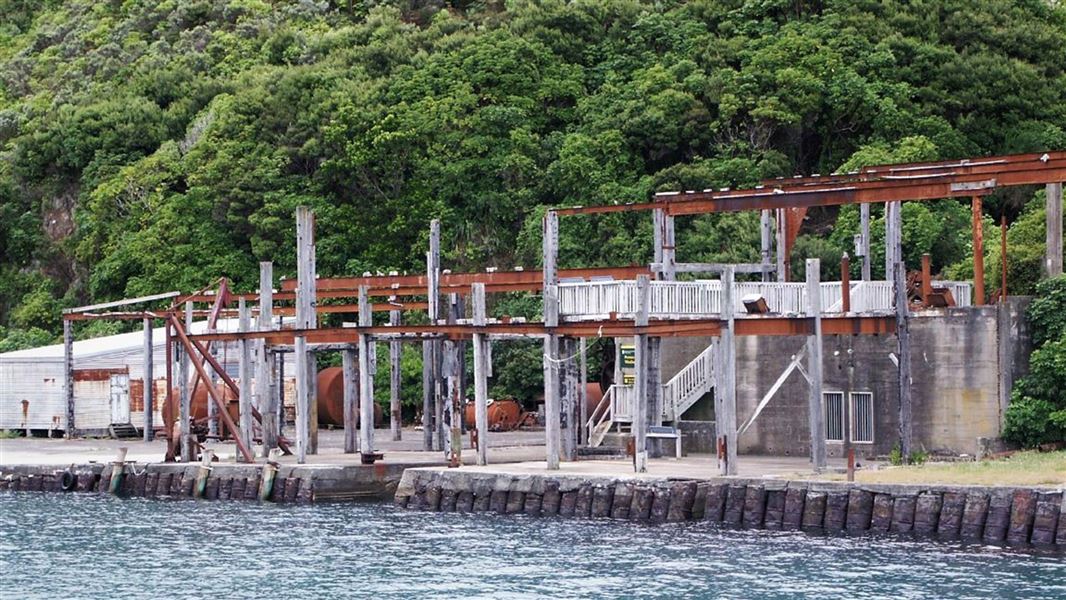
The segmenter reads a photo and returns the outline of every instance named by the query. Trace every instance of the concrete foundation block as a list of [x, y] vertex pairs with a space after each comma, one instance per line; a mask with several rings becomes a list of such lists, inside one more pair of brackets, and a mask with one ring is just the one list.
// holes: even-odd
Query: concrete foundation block
[[260, 486], [261, 478], [259, 475], [250, 477], [245, 481], [244, 496], [244, 500], [255, 500], [258, 496], [258, 491]]
[[270, 500], [276, 503], [281, 503], [285, 502], [286, 493], [288, 485], [288, 478], [276, 476], [274, 480], [273, 487], [271, 491]]
[[525, 501], [525, 492], [517, 490], [512, 490], [508, 492], [506, 504], [506, 514], [516, 514], [524, 511]]
[[766, 497], [766, 506], [763, 525], [767, 529], [774, 530], [778, 530], [782, 528], [786, 499], [787, 490], [783, 489], [777, 490], [768, 490]]
[[637, 487], [634, 491], [630, 509], [630, 520], [646, 522], [650, 520], [655, 493], [653, 489], [648, 487]]
[[537, 517], [541, 516], [542, 500], [542, 494], [531, 492], [525, 494], [523, 509], [524, 514], [531, 517]]
[[727, 490], [725, 507], [723, 515], [723, 522], [732, 525], [741, 525], [743, 516], [743, 509], [746, 497], [746, 486], [740, 485], [730, 485]]
[[782, 529], [796, 530], [801, 528], [805, 509], [807, 490], [803, 488], [790, 487], [785, 490], [785, 506], [782, 521]]
[[1064, 549], [1066, 549], [1066, 495], [1064, 495], [1063, 502], [1059, 508], [1059, 515], [1058, 524], [1056, 530], [1055, 543]]
[[454, 512], [456, 507], [457, 499], [457, 494], [456, 490], [449, 486], [448, 487], [442, 488], [439, 508], [441, 512]]
[[507, 505], [508, 492], [503, 490], [495, 489], [491, 492], [489, 510], [498, 514], [505, 514]]
[[305, 485], [304, 479], [297, 477], [289, 477], [286, 487], [285, 499], [286, 503], [290, 503], [295, 502], [299, 494], [300, 489]]
[[894, 497], [893, 514], [891, 525], [891, 531], [895, 533], [908, 533], [913, 531], [915, 512], [917, 501], [916, 496], [907, 495]]
[[295, 500], [297, 504], [307, 504], [314, 501], [314, 481], [309, 478], [305, 478], [297, 488], [298, 490]]
[[614, 489], [614, 492], [610, 516], [614, 519], [629, 519], [630, 515], [630, 507], [632, 503], [633, 495], [633, 487], [627, 483], [617, 483]]
[[884, 533], [890, 530], [893, 515], [894, 503], [893, 497], [889, 494], [878, 493], [874, 495], [872, 515], [871, 516], [870, 531], [877, 533]]
[[145, 485], [145, 497], [152, 497], [156, 496], [157, 492], [160, 475], [159, 473], [148, 473]]
[[593, 488], [591, 484], [585, 483], [578, 490], [574, 510], [574, 517], [579, 518], [589, 518], [591, 511], [591, 505], [593, 492]]
[[874, 498], [872, 493], [864, 490], [852, 489], [848, 494], [848, 499], [846, 525], [847, 531], [856, 533], [863, 532], [869, 529], [872, 518], [873, 504]]
[[916, 504], [913, 531], [921, 535], [931, 535], [936, 532], [940, 514], [942, 501], [940, 493], [928, 492], [919, 494]]
[[230, 496], [228, 497], [232, 500], [243, 500], [244, 495], [246, 479], [239, 477], [234, 477], [231, 482]]
[[219, 486], [219, 500], [227, 500], [231, 499], [234, 481], [236, 481], [230, 477], [222, 480]]
[[989, 496], [984, 493], [973, 492], [967, 494], [964, 508], [960, 534], [963, 539], [982, 539], [985, 527], [990, 500]]
[[596, 486], [593, 490], [590, 515], [593, 518], [605, 518], [610, 517], [615, 489], [612, 485]]
[[806, 530], [819, 529], [823, 528], [825, 510], [827, 503], [827, 493], [818, 491], [808, 491], [805, 500], [802, 522], [802, 528]]
[[1007, 541], [1013, 544], [1025, 544], [1029, 542], [1037, 505], [1037, 494], [1031, 490], [1016, 490], [1013, 494]]
[[823, 526], [827, 531], [836, 532], [840, 532], [844, 530], [846, 525], [847, 511], [849, 496], [848, 492], [831, 492], [827, 494], [826, 505], [826, 509]]
[[462, 513], [469, 513], [474, 511], [474, 495], [473, 491], [464, 489], [458, 492], [456, 502], [456, 511]]
[[961, 531], [962, 521], [966, 500], [966, 495], [959, 492], [946, 492], [943, 494], [940, 515], [937, 526], [937, 535], [942, 538], [947, 539], [953, 539], [958, 537]]
[[578, 492], [575, 491], [562, 492], [559, 507], [559, 516], [569, 518], [574, 516], [576, 507]]
[[990, 495], [988, 511], [982, 540], [991, 543], [999, 543], [1005, 541], [1010, 522], [1012, 495], [1008, 492], [997, 492]]
[[693, 500], [691, 519], [694, 520], [703, 520], [706, 503], [706, 498], [709, 487], [709, 484], [705, 482], [700, 482], [696, 484], [696, 489]]
[[653, 500], [650, 515], [651, 522], [658, 523], [664, 523], [667, 519], [669, 506], [672, 494], [670, 488], [655, 488]]
[[144, 497], [146, 492], [148, 472], [143, 471], [142, 472], [134, 476], [133, 485], [133, 494], [138, 497]]
[[542, 501], [542, 514], [546, 516], [553, 516], [558, 514], [561, 502], [561, 495], [559, 489], [559, 482], [554, 480], [550, 480], [545, 483]]
[[712, 522], [721, 522], [723, 518], [724, 510], [727, 498], [728, 485], [724, 484], [712, 484], [707, 488], [706, 499], [704, 505], [704, 520]]
[[1037, 500], [1030, 542], [1035, 545], [1053, 545], [1055, 541], [1056, 526], [1061, 518], [1060, 511], [1063, 494], [1059, 492], [1040, 494]]
[[742, 518], [743, 526], [751, 528], [761, 528], [763, 524], [763, 520], [766, 507], [766, 492], [764, 486], [749, 485], [746, 489]]
[[696, 482], [679, 482], [672, 487], [671, 492], [670, 503], [667, 514], [667, 521], [672, 522], [686, 521], [691, 519], [693, 506], [697, 490], [697, 486]]

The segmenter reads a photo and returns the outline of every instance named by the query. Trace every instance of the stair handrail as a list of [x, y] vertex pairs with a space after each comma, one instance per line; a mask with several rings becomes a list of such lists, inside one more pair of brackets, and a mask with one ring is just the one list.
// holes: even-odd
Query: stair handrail
[[[663, 386], [664, 396], [664, 419], [669, 420], [675, 420], [680, 417], [678, 413], [680, 404], [688, 399], [688, 395], [699, 389], [704, 388], [713, 378], [713, 346], [708, 346], [694, 359], [677, 373]], [[668, 405], [673, 413], [665, 413]]]
[[587, 439], [591, 440], [595, 430], [604, 422], [610, 419], [612, 414], [611, 408], [613, 395], [616, 385], [611, 385], [601, 399], [591, 414], [585, 424], [587, 432]]

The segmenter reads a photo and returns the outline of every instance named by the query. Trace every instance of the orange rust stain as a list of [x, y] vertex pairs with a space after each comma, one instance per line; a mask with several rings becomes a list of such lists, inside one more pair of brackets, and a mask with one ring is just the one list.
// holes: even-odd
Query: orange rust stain
[[116, 368], [112, 369], [74, 369], [73, 376], [74, 381], [105, 381], [109, 380], [111, 375], [128, 373], [128, 368]]
[[130, 410], [135, 412], [144, 410], [144, 404], [143, 395], [144, 387], [142, 379], [131, 379], [129, 391], [130, 397]]

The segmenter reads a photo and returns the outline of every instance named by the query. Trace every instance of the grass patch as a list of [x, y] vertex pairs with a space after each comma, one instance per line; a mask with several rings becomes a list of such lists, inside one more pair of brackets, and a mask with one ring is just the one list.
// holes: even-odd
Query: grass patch
[[[862, 483], [907, 484], [943, 484], [1005, 486], [1044, 485], [1066, 485], [1066, 451], [1047, 452], [1025, 451], [1001, 459], [970, 462], [930, 462], [920, 465], [892, 467], [885, 467], [875, 470], [860, 470], [856, 472], [856, 481]], [[845, 474], [834, 473], [823, 477], [833, 480], [846, 480]]]

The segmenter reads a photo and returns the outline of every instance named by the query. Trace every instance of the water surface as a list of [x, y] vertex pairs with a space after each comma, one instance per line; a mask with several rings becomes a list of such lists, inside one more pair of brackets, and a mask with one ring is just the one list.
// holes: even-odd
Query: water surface
[[591, 521], [412, 512], [381, 504], [296, 506], [218, 501], [123, 499], [98, 495], [0, 493], [0, 598], [299, 598], [526, 597], [859, 598], [1066, 598], [1066, 559], [1061, 555], [1032, 555], [994, 547], [893, 538], [808, 536], [802, 533], [728, 530], [702, 523], [648, 526], [612, 521]]

